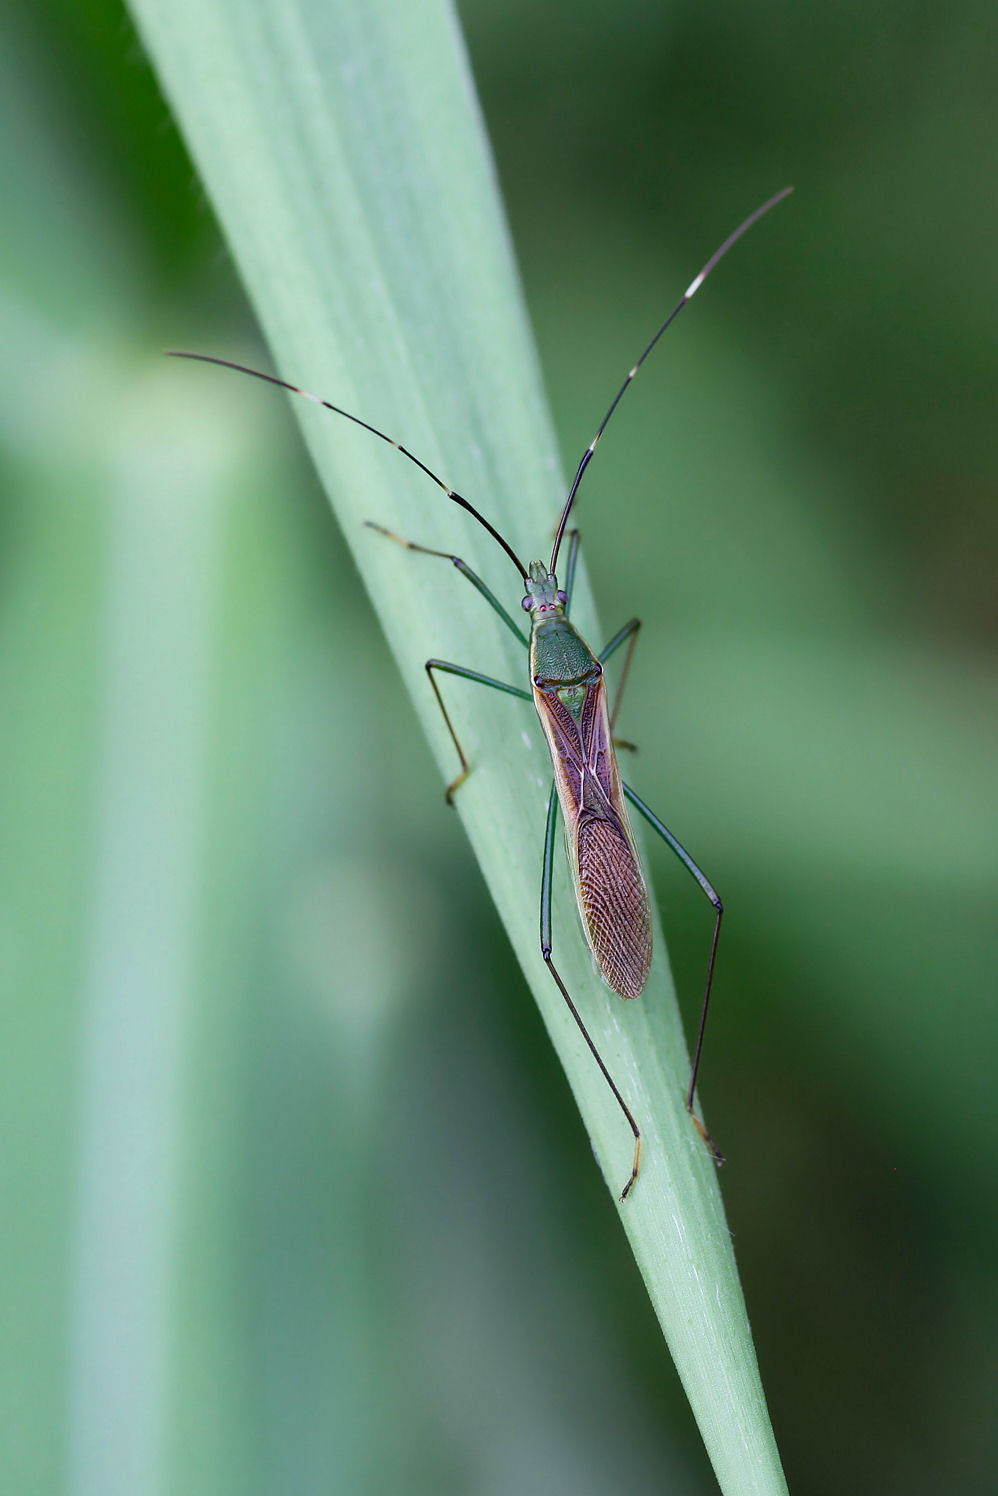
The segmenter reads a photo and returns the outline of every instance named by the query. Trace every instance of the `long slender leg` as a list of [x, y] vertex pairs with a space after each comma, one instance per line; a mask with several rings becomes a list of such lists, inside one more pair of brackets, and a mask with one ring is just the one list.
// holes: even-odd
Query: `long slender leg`
[[459, 557], [446, 552], [434, 550], [400, 536], [383, 526], [373, 521], [363, 521], [365, 526], [411, 551], [449, 560], [461, 574], [467, 578], [497, 613], [523, 646], [527, 647], [528, 639], [493, 593], [476, 573]]
[[[617, 685], [610, 717], [611, 732], [613, 730], [621, 705], [622, 696], [629, 674], [632, 658], [641, 624], [641, 619], [634, 618], [621, 628], [611, 639], [601, 652], [599, 656], [601, 663], [605, 663], [625, 641], [629, 640], [628, 648], [623, 670]], [[630, 741], [614, 735], [613, 742], [615, 748], [637, 753], [637, 745]]]
[[439, 671], [472, 681], [527, 701], [533, 701], [530, 693], [516, 686], [502, 682], [466, 667], [431, 658], [424, 666], [461, 763], [461, 773], [446, 787], [445, 798], [448, 804], [453, 805], [454, 793], [470, 772], [470, 766], [447, 711], [434, 672]]
[[641, 1134], [634, 1117], [613, 1080], [588, 1031], [552, 960], [552, 879], [555, 833], [558, 810], [556, 787], [552, 784], [548, 807], [542, 868], [542, 879], [540, 909], [540, 940], [542, 956], [601, 1072], [625, 1117], [634, 1137], [635, 1145], [631, 1174], [621, 1193], [621, 1202], [626, 1199], [639, 1173], [641, 1150]]
[[625, 641], [629, 641], [623, 668], [618, 682], [610, 716], [611, 730], [615, 727], [629, 673], [641, 623], [640, 618], [631, 618], [612, 638], [599, 654], [600, 663], [605, 663]]
[[693, 1109], [694, 1094], [702, 1053], [706, 1023], [724, 906], [719, 896], [703, 872], [669, 830], [631, 788], [624, 784], [625, 795], [676, 855], [697, 882], [715, 910], [715, 921], [708, 961], [704, 994], [686, 1099], [686, 1104], [695, 1124], [720, 1164], [725, 1160], [718, 1147]]

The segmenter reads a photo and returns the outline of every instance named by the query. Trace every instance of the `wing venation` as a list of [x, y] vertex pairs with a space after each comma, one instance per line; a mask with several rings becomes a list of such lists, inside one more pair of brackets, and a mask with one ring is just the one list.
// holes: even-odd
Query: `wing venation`
[[652, 940], [649, 906], [644, 880], [630, 844], [610, 821], [600, 818], [586, 818], [579, 827], [577, 847], [579, 899], [590, 943], [607, 984], [623, 998], [637, 997], [643, 991], [651, 964]]

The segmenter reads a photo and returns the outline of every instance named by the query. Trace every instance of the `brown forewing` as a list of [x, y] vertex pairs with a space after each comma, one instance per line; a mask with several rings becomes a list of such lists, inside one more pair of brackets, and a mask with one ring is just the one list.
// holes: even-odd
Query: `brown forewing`
[[652, 941], [648, 894], [630, 830], [612, 738], [603, 680], [588, 683], [578, 720], [555, 693], [534, 688], [535, 704], [548, 741], [567, 835], [567, 844], [577, 899], [585, 933], [607, 984], [623, 998], [638, 996], [643, 990], [651, 963]]

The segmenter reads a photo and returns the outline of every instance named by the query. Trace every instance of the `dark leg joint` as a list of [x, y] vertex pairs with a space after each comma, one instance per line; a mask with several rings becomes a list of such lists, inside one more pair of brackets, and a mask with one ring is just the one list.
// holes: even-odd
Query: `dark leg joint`
[[620, 1198], [621, 1204], [626, 1201], [634, 1184], [638, 1177], [640, 1170], [642, 1139], [640, 1132], [634, 1129], [635, 1145], [631, 1174], [621, 1193]]
[[427, 674], [459, 758], [461, 769], [460, 774], [445, 788], [445, 803], [453, 809], [455, 793], [470, 773], [470, 766], [450, 719], [433, 672], [437, 669], [448, 669], [447, 663], [434, 659], [427, 660], [424, 667]]
[[726, 1161], [725, 1157], [709, 1132], [694, 1111], [691, 1103], [691, 1099], [687, 1099], [687, 1109], [700, 1135], [712, 1154], [715, 1163], [719, 1166], [723, 1165]]

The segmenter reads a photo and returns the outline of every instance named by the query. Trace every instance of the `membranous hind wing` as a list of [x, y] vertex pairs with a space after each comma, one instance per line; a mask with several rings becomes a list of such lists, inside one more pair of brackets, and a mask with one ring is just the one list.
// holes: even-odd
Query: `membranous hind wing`
[[643, 991], [651, 964], [652, 942], [649, 899], [627, 815], [608, 716], [605, 685], [600, 677], [576, 689], [571, 707], [557, 691], [535, 689], [535, 702], [549, 745], [566, 833], [567, 850], [581, 919], [586, 936], [608, 986], [624, 998], [636, 997]]

